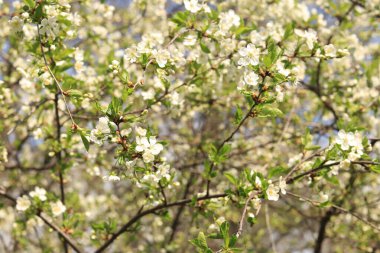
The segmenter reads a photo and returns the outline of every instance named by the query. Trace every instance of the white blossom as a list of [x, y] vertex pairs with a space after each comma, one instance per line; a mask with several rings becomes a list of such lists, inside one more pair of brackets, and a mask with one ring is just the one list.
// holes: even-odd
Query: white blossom
[[138, 126], [135, 128], [136, 133], [140, 136], [145, 136], [147, 134], [147, 130]]
[[222, 32], [226, 32], [232, 28], [234, 26], [239, 26], [240, 22], [240, 17], [232, 10], [227, 11], [229, 12], [224, 12], [219, 15], [220, 20], [219, 23], [219, 27]]
[[18, 16], [14, 16], [10, 21], [9, 19], [9, 22], [14, 32], [19, 32], [23, 31], [23, 27], [24, 23], [22, 19], [21, 20]]
[[31, 198], [36, 197], [42, 201], [45, 201], [47, 199], [46, 194], [47, 193], [45, 189], [39, 187], [35, 187], [34, 191], [31, 191], [29, 194]]
[[110, 182], [114, 181], [112, 182], [119, 181], [120, 181], [120, 177], [115, 175], [108, 175], [110, 176], [105, 176], [104, 175], [103, 180], [108, 181], [112, 181]]
[[167, 50], [161, 49], [159, 50], [153, 50], [152, 53], [156, 60], [156, 61], [160, 68], [164, 68], [165, 67], [167, 63], [170, 58], [170, 54]]
[[319, 201], [323, 203], [327, 201], [328, 201], [329, 197], [328, 194], [324, 193], [325, 192], [320, 192], [319, 195]]
[[256, 197], [252, 199], [253, 207], [258, 210], [260, 208], [261, 204], [261, 199], [257, 197]]
[[240, 59], [238, 60], [238, 64], [242, 66], [254, 65], [253, 66], [260, 64], [259, 63], [260, 49], [256, 48], [253, 44], [248, 44], [247, 47], [240, 48], [239, 51]]
[[96, 129], [103, 134], [108, 134], [112, 131], [111, 130], [109, 126], [110, 122], [108, 118], [109, 117], [101, 117], [100, 119], [99, 117], [98, 125], [97, 123]]
[[197, 36], [192, 34], [187, 35], [184, 39], [183, 45], [184, 44], [186, 46], [193, 46], [195, 45], [197, 40]]
[[286, 195], [286, 189], [287, 183], [286, 185], [286, 180], [283, 180], [282, 175], [279, 179], [279, 188], [282, 194], [285, 195]]
[[279, 62], [276, 63], [276, 67], [279, 73], [287, 77], [290, 73], [290, 70], [289, 69], [285, 69], [285, 67], [283, 63], [279, 61]]
[[127, 48], [124, 53], [124, 57], [125, 61], [129, 62], [130, 63], [135, 63], [140, 56], [139, 52], [138, 52], [136, 47], [134, 45], [133, 47]]
[[339, 144], [342, 150], [346, 151], [350, 149], [350, 147], [352, 147], [353, 155], [356, 154], [360, 157], [363, 153], [362, 137], [360, 133], [358, 132], [354, 132], [356, 133], [350, 132], [346, 133], [344, 130], [340, 130], [337, 137], [335, 141], [335, 143]]
[[251, 43], [257, 46], [265, 47], [263, 46], [265, 46], [265, 42], [266, 38], [262, 34], [255, 30], [250, 33], [250, 39]]
[[309, 49], [313, 49], [314, 45], [314, 41], [315, 43], [317, 40], [317, 34], [314, 30], [310, 29], [309, 29], [306, 31], [301, 30], [299, 29], [295, 29], [294, 31], [296, 35], [297, 35], [302, 38], [304, 38]]
[[270, 183], [266, 191], [267, 196], [268, 200], [274, 201], [278, 201], [279, 197], [279, 188], [275, 186], [271, 183]]
[[66, 211], [66, 208], [60, 200], [59, 200], [55, 202], [50, 204], [51, 210], [53, 214], [54, 217], [58, 216], [62, 214]]
[[325, 46], [324, 46], [325, 56], [330, 57], [336, 57], [336, 50], [334, 46], [335, 45], [330, 44]]
[[45, 35], [50, 38], [55, 39], [59, 32], [59, 26], [57, 22], [56, 17], [48, 17], [50, 18], [45, 18], [41, 21], [40, 28], [40, 33]]
[[201, 6], [198, 2], [198, 0], [184, 0], [184, 3], [185, 9], [193, 13], [196, 13], [202, 9], [202, 4]]
[[259, 78], [259, 77], [255, 72], [251, 71], [249, 72], [245, 72], [244, 75], [243, 79], [245, 84], [251, 86], [257, 86]]
[[149, 100], [154, 99], [155, 93], [154, 89], [151, 88], [146, 91], [142, 91], [141, 94], [144, 100]]
[[31, 206], [31, 202], [27, 195], [23, 195], [22, 197], [18, 197], [16, 201], [16, 210], [21, 211], [25, 211]]
[[154, 156], [159, 154], [163, 149], [163, 148], [162, 144], [158, 143], [157, 142], [155, 137], [154, 136], [148, 137], [150, 138], [137, 136], [136, 139], [136, 145], [137, 143], [136, 150], [138, 152], [144, 152], [143, 155], [143, 159], [145, 163], [149, 163], [154, 161]]
[[132, 131], [132, 129], [130, 128], [126, 129], [124, 129], [120, 131], [120, 135], [123, 136], [128, 136]]

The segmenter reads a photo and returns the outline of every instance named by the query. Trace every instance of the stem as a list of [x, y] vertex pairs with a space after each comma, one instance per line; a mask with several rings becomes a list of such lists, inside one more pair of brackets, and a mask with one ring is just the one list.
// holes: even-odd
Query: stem
[[49, 66], [48, 62], [46, 58], [45, 51], [44, 51], [41, 37], [39, 25], [37, 23], [37, 29], [40, 45], [40, 47], [43, 59], [46, 67], [49, 73], [53, 79], [57, 87], [62, 95], [63, 95], [62, 98], [64, 102], [70, 118], [72, 122], [73, 127], [76, 127], [77, 125], [74, 120], [73, 118], [67, 102], [64, 94], [65, 94], [60, 84], [53, 73]]
[[[217, 153], [219, 153], [219, 152], [224, 145], [226, 143], [230, 141], [239, 130], [244, 123], [250, 116], [254, 109], [259, 103], [255, 102], [254, 102], [247, 113], [234, 130], [227, 138], [223, 140], [221, 144], [219, 145], [217, 149]], [[209, 178], [207, 181], [206, 196], [209, 196], [210, 187], [211, 181]], [[210, 169], [209, 175], [210, 175], [214, 168], [214, 163], [212, 163]], [[260, 92], [257, 99], [259, 99], [263, 92]], [[265, 76], [262, 82], [264, 85], [265, 78]]]

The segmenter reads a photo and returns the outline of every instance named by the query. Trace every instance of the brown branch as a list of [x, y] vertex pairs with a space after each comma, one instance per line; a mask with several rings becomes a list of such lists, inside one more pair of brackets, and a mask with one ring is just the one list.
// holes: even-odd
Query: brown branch
[[[171, 227], [172, 232], [170, 236], [168, 241], [169, 243], [173, 240], [178, 226], [180, 222], [180, 218], [182, 213], [183, 213], [185, 205], [181, 205], [178, 210], [176, 214], [172, 224]], [[183, 198], [185, 199], [189, 193], [190, 188], [192, 184], [193, 179], [195, 174], [193, 173], [191, 173], [188, 181], [186, 185], [185, 190], [183, 194]]]
[[[229, 142], [240, 129], [241, 127], [248, 118], [252, 116], [251, 115], [254, 109], [259, 103], [255, 101], [254, 102], [244, 117], [240, 122], [237, 127], [233, 130], [229, 136], [221, 142], [217, 148], [216, 154], [217, 153], [219, 153], [221, 149], [224, 145], [225, 143]], [[211, 180], [209, 178], [207, 181], [206, 194], [207, 197], [209, 195], [210, 187]], [[216, 163], [212, 163], [211, 165], [209, 175], [213, 171], [215, 164]], [[256, 100], [259, 100], [261, 95], [264, 93], [262, 92], [260, 92]], [[262, 84], [264, 84], [266, 75], [263, 78]]]
[[[243, 227], [245, 218], [249, 203], [257, 194], [257, 192], [252, 192], [249, 196], [245, 203], [243, 211], [241, 218], [239, 222], [239, 227], [237, 232], [236, 235], [238, 237], [242, 234], [243, 230]], [[258, 208], [255, 215], [257, 216], [260, 210], [260, 208]]]
[[[291, 184], [295, 182], [297, 180], [303, 177], [317, 172], [325, 168], [326, 168], [340, 164], [339, 160], [338, 162], [335, 162], [327, 164], [323, 163], [319, 166], [315, 168], [305, 172], [293, 177], [286, 180], [287, 185], [288, 184]], [[365, 165], [380, 165], [380, 163], [379, 162], [367, 161], [353, 161], [350, 163], [364, 166]]]
[[[150, 209], [143, 211], [141, 211], [137, 214], [119, 229], [116, 233], [111, 236], [111, 238], [106, 241], [101, 247], [97, 249], [94, 253], [98, 253], [102, 252], [107, 248], [121, 235], [128, 230], [131, 226], [137, 222], [143, 217], [147, 215], [155, 213], [157, 211], [175, 206], [184, 205], [192, 202], [194, 200], [192, 199], [184, 199], [176, 202], [165, 204], [159, 205]], [[224, 194], [218, 194], [206, 196], [201, 197], [196, 200], [198, 201], [210, 199], [226, 197], [228, 195], [223, 193]]]

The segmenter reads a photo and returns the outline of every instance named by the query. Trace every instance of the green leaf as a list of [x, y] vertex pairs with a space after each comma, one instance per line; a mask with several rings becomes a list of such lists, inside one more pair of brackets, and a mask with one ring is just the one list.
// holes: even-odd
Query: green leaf
[[268, 54], [264, 56], [263, 60], [264, 64], [267, 68], [269, 68], [276, 62], [280, 55], [279, 53], [278, 55], [276, 43], [272, 38], [269, 38], [267, 44]]
[[34, 14], [33, 17], [33, 21], [39, 23], [41, 20], [43, 16], [43, 4], [44, 6], [43, 2], [41, 3], [40, 3], [36, 9]]
[[231, 145], [229, 144], [224, 144], [220, 149], [218, 153], [218, 156], [224, 156], [228, 154], [231, 150]]
[[237, 179], [230, 173], [226, 172], [225, 171], [224, 175], [232, 184], [236, 186], [238, 183]]
[[285, 40], [291, 36], [294, 32], [295, 23], [293, 22], [289, 24], [288, 24], [285, 29], [284, 37], [284, 41]]
[[208, 148], [208, 156], [210, 160], [216, 164], [218, 164], [225, 161], [227, 159], [227, 155], [230, 151], [231, 149], [231, 145], [229, 144], [224, 144], [218, 151], [217, 149], [214, 145], [210, 144]]
[[178, 12], [172, 17], [171, 21], [172, 21], [178, 25], [179, 26], [186, 26], [187, 20], [189, 13], [187, 12]]
[[198, 251], [200, 252], [212, 252], [209, 248], [207, 244], [206, 237], [203, 232], [199, 232], [198, 237], [195, 239], [189, 241], [200, 250]]
[[115, 119], [119, 117], [122, 110], [122, 103], [123, 103], [121, 99], [114, 97], [113, 97], [111, 102], [108, 107], [107, 111], [107, 115], [110, 116], [111, 119]]
[[198, 236], [197, 238], [200, 244], [203, 248], [207, 248], [208, 247], [207, 245], [206, 238], [203, 232], [199, 232]]
[[246, 27], [244, 26], [240, 26], [237, 30], [236, 28], [235, 35], [238, 37], [243, 34], [245, 34], [250, 32], [255, 29], [253, 28]]
[[85, 134], [81, 131], [80, 134], [82, 141], [87, 152], [88, 150], [89, 152], [89, 146], [90, 144]]
[[255, 217], [248, 217], [247, 219], [248, 223], [252, 226], [253, 225], [257, 222], [257, 218]]
[[229, 246], [230, 241], [229, 230], [229, 223], [227, 221], [223, 222], [220, 226], [220, 232], [224, 240], [224, 245], [227, 249]]
[[245, 94], [245, 98], [249, 105], [252, 106], [255, 102], [250, 94]]
[[335, 146], [334, 144], [334, 147], [328, 150], [327, 154], [326, 155], [326, 160], [337, 160], [339, 156], [339, 149], [336, 144]]
[[269, 170], [268, 177], [269, 179], [273, 177], [279, 176], [281, 174], [286, 172], [288, 170], [280, 166], [276, 166], [278, 167], [274, 167]]
[[128, 74], [127, 70], [123, 69], [119, 75], [120, 80], [124, 83], [128, 83], [129, 79], [129, 72]]
[[201, 50], [205, 53], [209, 54], [211, 52], [209, 48], [208, 48], [206, 44], [204, 44], [201, 40], [200, 44]]
[[316, 150], [320, 149], [320, 146], [312, 144], [313, 137], [310, 133], [310, 129], [308, 128], [307, 127], [306, 132], [303, 136], [302, 135], [301, 142], [305, 150]]
[[83, 95], [82, 91], [75, 89], [69, 89], [71, 90], [67, 90], [66, 93], [69, 95], [67, 96], [74, 97], [82, 97]]
[[320, 202], [319, 207], [324, 208], [330, 206], [331, 206], [332, 203], [330, 201], [326, 201], [326, 202], [321, 203]]
[[234, 123], [237, 124], [239, 124], [241, 121], [243, 117], [243, 114], [241, 108], [238, 106], [237, 105], [235, 115], [235, 119]]
[[258, 107], [258, 117], [264, 118], [271, 117], [281, 117], [283, 116], [283, 112], [279, 109], [270, 105], [263, 105]]
[[35, 4], [34, 0], [24, 0], [24, 3], [30, 7], [32, 10], [34, 8]]
[[372, 165], [374, 166], [370, 166], [370, 168], [373, 172], [378, 173], [380, 173], [380, 165]]
[[229, 245], [229, 247], [233, 247], [236, 243], [237, 239], [237, 237], [234, 233], [231, 237]]

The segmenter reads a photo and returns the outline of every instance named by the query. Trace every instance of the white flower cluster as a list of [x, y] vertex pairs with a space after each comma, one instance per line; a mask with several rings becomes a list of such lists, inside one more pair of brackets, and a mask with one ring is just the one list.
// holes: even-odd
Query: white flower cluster
[[142, 41], [137, 44], [137, 46], [132, 46], [128, 48], [124, 51], [124, 56], [125, 62], [130, 63], [135, 63], [139, 57], [143, 54], [150, 54], [156, 62], [160, 68], [164, 68], [168, 64], [171, 59], [171, 53], [166, 49], [162, 48], [162, 44], [164, 43], [164, 37], [162, 33], [158, 32], [155, 32], [148, 35], [142, 36]]
[[317, 34], [314, 30], [310, 29], [306, 30], [306, 31], [298, 29], [295, 29], [294, 32], [296, 35], [304, 39], [305, 39], [306, 44], [310, 50], [313, 49], [314, 45], [314, 44], [317, 40]]
[[147, 133], [146, 129], [140, 128], [142, 127], [137, 127], [136, 130], [136, 134], [137, 132], [138, 136], [136, 136], [136, 145], [137, 143], [136, 150], [138, 152], [143, 152], [142, 158], [145, 163], [150, 163], [154, 161], [156, 155], [158, 155], [163, 149], [163, 148], [162, 144], [158, 143], [155, 136], [151, 136], [147, 137], [146, 135]]
[[256, 46], [250, 43], [245, 47], [240, 48], [239, 51], [240, 58], [238, 61], [238, 65], [245, 67], [250, 65], [255, 66], [259, 64], [260, 50], [259, 48], [256, 48]]
[[66, 211], [66, 208], [60, 200], [59, 200], [55, 202], [50, 204], [51, 210], [53, 214], [54, 217], [56, 217], [62, 214]]
[[[277, 201], [279, 198], [279, 192], [281, 192], [284, 196], [286, 193], [286, 186], [287, 188], [286, 181], [281, 176], [279, 179], [278, 185], [276, 186], [273, 184], [271, 180], [268, 181], [269, 185], [266, 191], [266, 193], [268, 200], [275, 201]], [[255, 186], [260, 189], [262, 188], [262, 182], [259, 176], [255, 176], [254, 181]], [[258, 209], [260, 205], [261, 202], [259, 198], [255, 199], [254, 197], [253, 201], [255, 209]], [[253, 172], [254, 171], [250, 172], [253, 173]]]
[[185, 9], [191, 12], [192, 13], [196, 13], [202, 10], [202, 9], [207, 13], [211, 12], [211, 10], [207, 4], [201, 4], [197, 1], [199, 0], [185, 0], [183, 1], [184, 3]]
[[[141, 178], [141, 183], [145, 185], [153, 186], [157, 186], [160, 180], [164, 178], [169, 181], [171, 177], [170, 172], [170, 166], [166, 164], [161, 164], [157, 166], [157, 170], [155, 172], [144, 175], [142, 179]], [[141, 187], [142, 186], [139, 182], [137, 185]]]
[[48, 38], [55, 39], [59, 32], [59, 26], [57, 22], [56, 17], [51, 17], [47, 18], [46, 20], [46, 18], [41, 21], [40, 27], [40, 31], [41, 35], [46, 35]]
[[[364, 154], [363, 137], [361, 133], [357, 131], [353, 132], [347, 132], [343, 130], [340, 130], [335, 140], [331, 143], [330, 148], [330, 149], [334, 147], [335, 144], [338, 144], [343, 151], [348, 152], [349, 152], [347, 158], [341, 161], [339, 165], [340, 166], [336, 166], [332, 167], [331, 174], [336, 175], [338, 174], [339, 167], [343, 169], [348, 169], [352, 161], [355, 161], [359, 159]], [[370, 150], [371, 146], [370, 143], [368, 143], [368, 147]]]
[[259, 64], [260, 50], [260, 49], [255, 47], [255, 45], [251, 44], [249, 44], [245, 47], [240, 48], [238, 53], [240, 57], [238, 61], [238, 65], [246, 68], [243, 77], [238, 86], [238, 90], [242, 90], [243, 89], [245, 85], [252, 86], [257, 86], [259, 78], [259, 76], [253, 71], [248, 67], [251, 66], [255, 66]]
[[220, 21], [219, 22], [219, 27], [221, 34], [226, 34], [233, 26], [238, 27], [240, 24], [240, 17], [232, 10], [227, 11], [229, 12], [222, 12], [219, 16]]
[[38, 187], [35, 187], [34, 191], [31, 191], [29, 194], [29, 196], [33, 198], [35, 197], [42, 201], [46, 201], [47, 199], [46, 194], [46, 190], [42, 188]]
[[280, 191], [284, 196], [286, 193], [286, 181], [281, 177], [280, 176], [278, 186], [275, 186], [269, 179], [269, 185], [266, 191], [267, 196], [268, 200], [275, 201], [276, 201], [279, 199], [279, 195]]
[[74, 54], [74, 59], [75, 61], [74, 68], [77, 73], [81, 73], [83, 70], [84, 64], [83, 59], [84, 61], [84, 52], [78, 48], [76, 48]]
[[[30, 197], [33, 199], [37, 199], [43, 202], [47, 200], [47, 196], [46, 195], [47, 193], [45, 189], [39, 187], [35, 187], [34, 191], [29, 192], [29, 198], [28, 195], [24, 195], [20, 197], [17, 198], [16, 203], [16, 210], [23, 212], [24, 212], [30, 208], [32, 204]], [[49, 204], [53, 215], [55, 217], [60, 215], [66, 211], [66, 208], [64, 204], [59, 200], [57, 201]]]
[[10, 21], [9, 19], [9, 23], [12, 28], [14, 32], [21, 32], [23, 29], [24, 22], [23, 21], [19, 16], [14, 16]]
[[116, 124], [108, 119], [108, 117], [100, 117], [97, 125], [96, 128], [91, 131], [90, 136], [90, 140], [95, 143], [99, 145], [101, 145], [106, 137], [111, 133], [111, 127], [114, 131], [117, 127]]
[[111, 64], [109, 65], [109, 69], [111, 70], [113, 74], [117, 75], [119, 73], [120, 69], [120, 62], [116, 60], [113, 60]]

